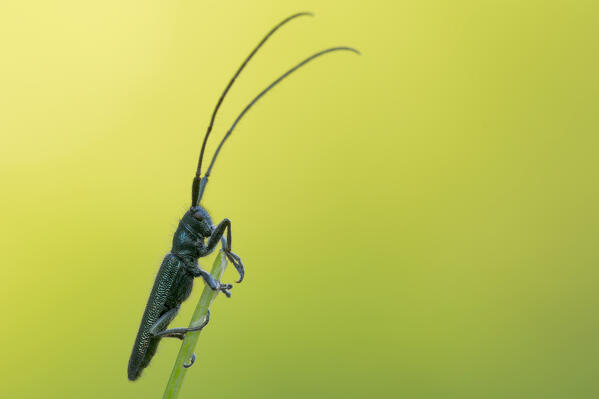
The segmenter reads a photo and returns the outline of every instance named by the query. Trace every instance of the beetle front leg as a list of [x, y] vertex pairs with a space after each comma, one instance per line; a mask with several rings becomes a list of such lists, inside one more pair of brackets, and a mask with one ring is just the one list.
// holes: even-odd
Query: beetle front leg
[[236, 282], [239, 283], [243, 280], [245, 272], [244, 270], [244, 266], [239, 256], [231, 251], [232, 236], [231, 229], [231, 223], [229, 219], [226, 218], [218, 224], [214, 229], [210, 237], [206, 246], [206, 252], [208, 253], [212, 252], [225, 233], [225, 229], [227, 232], [227, 236], [224, 244], [223, 250], [229, 261], [234, 265], [240, 276], [240, 279]]

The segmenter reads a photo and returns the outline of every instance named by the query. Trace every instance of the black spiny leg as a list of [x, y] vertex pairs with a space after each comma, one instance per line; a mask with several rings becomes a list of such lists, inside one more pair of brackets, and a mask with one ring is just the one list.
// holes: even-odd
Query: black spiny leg
[[231, 293], [229, 290], [233, 288], [232, 284], [223, 284], [215, 280], [212, 275], [201, 268], [197, 264], [194, 268], [188, 269], [194, 277], [202, 277], [208, 286], [213, 290], [217, 290], [223, 292], [227, 297], [231, 297]]
[[[160, 317], [150, 330], [150, 333], [155, 337], [174, 337], [183, 340], [186, 333], [196, 331], [201, 331], [208, 323], [210, 319], [210, 310], [207, 311], [207, 314], [202, 324], [196, 327], [184, 328], [176, 328], [165, 330], [164, 329], [175, 317], [177, 314], [179, 309], [178, 307], [170, 310]], [[194, 364], [196, 357], [193, 353], [189, 364], [183, 364], [183, 367], [188, 368]]]
[[179, 310], [179, 306], [171, 309], [162, 315], [154, 324], [150, 329], [150, 334], [155, 337], [157, 336], [168, 337], [172, 337], [177, 338], [182, 340], [184, 336], [175, 334], [169, 335], [164, 334], [165, 329], [176, 316]]
[[195, 363], [196, 357], [195, 353], [192, 353], [192, 358], [191, 356], [190, 363], [188, 364], [184, 363], [183, 366], [184, 368], [188, 368], [192, 366]]
[[245, 272], [244, 271], [244, 266], [239, 256], [235, 254], [231, 251], [232, 234], [231, 233], [231, 223], [229, 219], [226, 218], [218, 224], [214, 229], [210, 237], [206, 246], [206, 252], [209, 253], [213, 251], [221, 238], [223, 237], [225, 230], [227, 230], [227, 236], [223, 250], [229, 261], [234, 265], [240, 276], [240, 279], [236, 282], [239, 283], [243, 280]]
[[179, 308], [173, 308], [166, 313], [154, 324], [150, 330], [150, 333], [155, 337], [172, 337], [177, 338], [182, 340], [187, 332], [199, 331], [203, 329], [208, 323], [210, 319], [210, 311], [208, 310], [206, 317], [202, 324], [196, 327], [182, 328], [175, 328], [166, 330], [164, 329], [175, 317], [178, 312]]

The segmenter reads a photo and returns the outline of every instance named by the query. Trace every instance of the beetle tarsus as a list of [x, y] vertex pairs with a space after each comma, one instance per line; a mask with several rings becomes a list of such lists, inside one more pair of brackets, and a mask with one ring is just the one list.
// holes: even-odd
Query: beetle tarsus
[[225, 294], [229, 299], [232, 295], [230, 291], [233, 287], [232, 284], [220, 284], [218, 290]]
[[226, 296], [230, 298], [231, 294], [230, 290], [233, 288], [232, 284], [223, 284], [213, 278], [211, 274], [205, 271], [196, 265], [196, 267], [191, 270], [192, 274], [197, 277], [202, 277], [207, 285], [214, 291], [219, 291], [223, 292]]
[[245, 273], [244, 266], [242, 262], [240, 257], [231, 251], [229, 247], [228, 248], [224, 250], [224, 252], [229, 261], [232, 263], [239, 274], [240, 278], [237, 282], [238, 283], [242, 282]]
[[195, 363], [196, 357], [195, 353], [192, 353], [192, 358], [191, 356], [190, 363], [188, 364], [184, 363], [183, 366], [185, 368], [189, 368]]

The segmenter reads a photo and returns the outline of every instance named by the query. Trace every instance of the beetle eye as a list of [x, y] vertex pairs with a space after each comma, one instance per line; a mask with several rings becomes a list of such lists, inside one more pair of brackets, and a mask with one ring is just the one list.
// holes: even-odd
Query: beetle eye
[[204, 219], [203, 215], [199, 212], [197, 212], [193, 214], [193, 217], [198, 220], [200, 220], [200, 221]]

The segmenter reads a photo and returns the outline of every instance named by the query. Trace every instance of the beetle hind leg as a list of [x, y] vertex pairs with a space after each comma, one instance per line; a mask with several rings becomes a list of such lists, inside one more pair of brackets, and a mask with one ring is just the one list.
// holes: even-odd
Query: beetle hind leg
[[[172, 337], [177, 338], [182, 340], [188, 332], [200, 331], [207, 325], [210, 320], [210, 311], [208, 310], [207, 314], [204, 320], [201, 325], [194, 327], [184, 328], [180, 328], [164, 329], [174, 318], [178, 312], [178, 308], [174, 308], [163, 315], [153, 326], [150, 331], [154, 337]], [[164, 321], [169, 320], [166, 322]]]
[[[205, 319], [199, 326], [186, 328], [180, 328], [164, 329], [175, 317], [177, 314], [179, 309], [178, 307], [170, 310], [160, 317], [158, 321], [153, 325], [150, 331], [153, 337], [158, 337], [162, 338], [169, 337], [177, 338], [183, 340], [185, 336], [188, 332], [200, 331], [210, 322], [210, 310], [208, 310]], [[195, 363], [196, 357], [195, 353], [193, 353], [189, 363], [184, 363], [183, 368], [189, 368]]]
[[184, 363], [183, 366], [185, 368], [189, 368], [195, 363], [196, 357], [195, 353], [193, 353], [191, 359], [190, 358], [190, 363]]
[[163, 337], [167, 336], [174, 337], [182, 339], [183, 338], [178, 336], [172, 335], [165, 335], [164, 332], [167, 331], [166, 328], [170, 323], [174, 319], [178, 313], [180, 307], [176, 307], [169, 310], [160, 317], [154, 324], [150, 329], [150, 334], [155, 337], [159, 336]]

